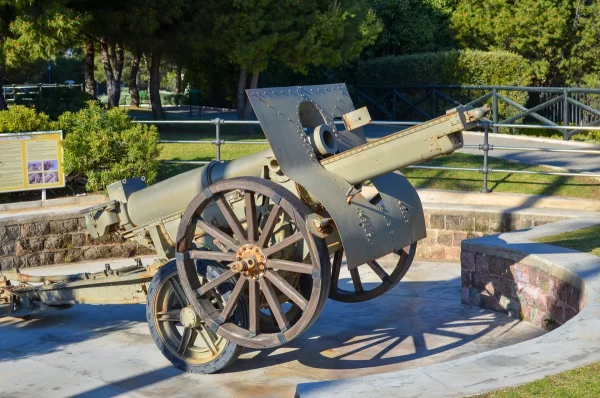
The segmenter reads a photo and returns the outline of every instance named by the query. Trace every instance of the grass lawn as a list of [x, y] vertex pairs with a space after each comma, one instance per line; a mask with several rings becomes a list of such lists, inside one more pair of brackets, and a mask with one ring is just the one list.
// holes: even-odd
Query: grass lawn
[[585, 398], [600, 397], [600, 363], [594, 363], [594, 364], [569, 371], [561, 373], [532, 382], [519, 387], [497, 391], [476, 396], [476, 398], [530, 398], [534, 397], [563, 398]]
[[[596, 199], [600, 198], [600, 181], [592, 178], [506, 173], [490, 173], [488, 181], [488, 188], [493, 192], [516, 193]], [[406, 169], [405, 174], [410, 180], [412, 184], [419, 188], [430, 188], [450, 190], [479, 191], [482, 185], [482, 175], [477, 172], [434, 170]], [[482, 156], [457, 153], [447, 156], [439, 158], [423, 164], [430, 165], [460, 167], [482, 167]], [[554, 171], [548, 168], [537, 166], [529, 166], [505, 161], [500, 159], [490, 158], [489, 168], [540, 171]]]
[[535, 239], [538, 242], [551, 244], [576, 250], [598, 256], [600, 256], [600, 225], [596, 225], [591, 227], [546, 237]]
[[[595, 199], [600, 198], [600, 180], [590, 178], [506, 173], [490, 173], [488, 187], [494, 192], [518, 193], [562, 196]], [[450, 190], [473, 191], [480, 191], [482, 183], [482, 175], [478, 172], [407, 169], [403, 171], [415, 187], [422, 188], [430, 188]], [[185, 160], [206, 161], [215, 159], [215, 146], [210, 144], [170, 144], [162, 144], [161, 160]], [[449, 156], [439, 158], [423, 164], [430, 165], [461, 167], [482, 167], [482, 156], [456, 153]], [[268, 148], [267, 145], [225, 145], [221, 146], [221, 155], [223, 160], [230, 160]], [[490, 159], [490, 167], [507, 169], [526, 170], [551, 171], [547, 168], [521, 165], [497, 159]], [[169, 164], [161, 166], [159, 178], [163, 179], [198, 166]], [[252, 135], [247, 139], [254, 139], [261, 138], [256, 135]], [[240, 139], [238, 135], [232, 135], [231, 139]], [[167, 135], [161, 133], [161, 138]]]

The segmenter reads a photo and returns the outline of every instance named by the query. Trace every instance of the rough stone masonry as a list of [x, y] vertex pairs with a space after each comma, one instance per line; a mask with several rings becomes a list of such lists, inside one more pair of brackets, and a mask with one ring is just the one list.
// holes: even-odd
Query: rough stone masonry
[[84, 222], [84, 218], [76, 214], [68, 214], [59, 216], [38, 216], [30, 218], [7, 218], [0, 221], [0, 270], [41, 266], [46, 265], [109, 258], [132, 257], [147, 254], [152, 254], [152, 251], [136, 243], [122, 241], [118, 234], [112, 234], [99, 239], [93, 239], [88, 235]]

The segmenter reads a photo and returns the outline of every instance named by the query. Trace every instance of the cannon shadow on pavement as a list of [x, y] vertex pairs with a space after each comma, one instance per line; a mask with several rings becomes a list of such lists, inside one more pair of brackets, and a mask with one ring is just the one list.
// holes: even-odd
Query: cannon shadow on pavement
[[[374, 300], [357, 304], [340, 303], [329, 300], [318, 320], [306, 333], [282, 347], [262, 350], [247, 350], [240, 359], [220, 374], [236, 374], [242, 372], [270, 368], [269, 372], [281, 373], [281, 377], [301, 376], [322, 380], [377, 373], [441, 362], [510, 344], [537, 336], [507, 335], [520, 322], [505, 315], [460, 304], [461, 279], [454, 276], [450, 279], [435, 281], [405, 281], [387, 294]], [[0, 361], [18, 360], [68, 349], [68, 345], [100, 338], [115, 332], [137, 333], [134, 338], [153, 347], [150, 335], [129, 331], [145, 322], [144, 306], [138, 305], [123, 305], [87, 306], [81, 305], [50, 317], [26, 321], [0, 322]], [[114, 396], [141, 389], [176, 378], [201, 383], [203, 379], [213, 376], [191, 375], [161, 364], [155, 369], [108, 383], [81, 393], [76, 397]], [[483, 338], [487, 339], [486, 347], [468, 342]], [[341, 283], [351, 283], [350, 279], [340, 279]], [[129, 362], [124, 358], [123, 366], [129, 366]], [[370, 288], [369, 283], [364, 283], [365, 290]], [[292, 365], [297, 361], [302, 366]]]
[[99, 338], [112, 333], [128, 329], [133, 325], [145, 322], [144, 306], [138, 305], [78, 305], [72, 309], [52, 313], [51, 315], [32, 318], [25, 320], [13, 318], [4, 318], [0, 320], [0, 362], [9, 361], [52, 353], [63, 349], [67, 346], [85, 341]]
[[[478, 352], [481, 348], [464, 348], [460, 353], [452, 351], [468, 343], [495, 332], [499, 327], [507, 334], [519, 321], [504, 315], [460, 304], [460, 277], [449, 281], [433, 282], [403, 282], [390, 293], [370, 302], [351, 304], [340, 303], [329, 300], [318, 321], [303, 335], [282, 347], [271, 349], [246, 351], [246, 355], [224, 371], [228, 373], [242, 372], [247, 370], [275, 366], [296, 361], [307, 367], [326, 371], [351, 370], [360, 370], [366, 374], [417, 366], [427, 363], [441, 362]], [[491, 349], [538, 336], [537, 334], [525, 337], [512, 336], [496, 344], [488, 341]], [[365, 284], [365, 289], [369, 289], [369, 284]]]

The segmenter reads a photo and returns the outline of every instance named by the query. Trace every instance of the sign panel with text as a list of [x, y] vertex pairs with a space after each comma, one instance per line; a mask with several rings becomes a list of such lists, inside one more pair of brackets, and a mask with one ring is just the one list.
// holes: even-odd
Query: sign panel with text
[[63, 135], [62, 131], [0, 134], [0, 192], [9, 192], [31, 190], [40, 190], [65, 186], [65, 178], [63, 170], [63, 154], [62, 143]]

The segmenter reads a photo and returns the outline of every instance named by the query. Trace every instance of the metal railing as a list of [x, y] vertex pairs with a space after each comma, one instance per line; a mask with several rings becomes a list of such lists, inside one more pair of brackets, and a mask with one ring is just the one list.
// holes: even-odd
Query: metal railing
[[78, 88], [83, 90], [83, 84], [40, 84], [30, 85], [26, 84], [20, 85], [12, 84], [14, 85], [4, 85], [2, 88], [2, 94], [4, 97], [6, 102], [13, 103], [17, 100], [28, 101], [33, 101], [34, 96], [38, 96], [43, 94], [43, 90], [47, 89], [66, 88]]
[[[566, 141], [578, 132], [571, 126], [600, 126], [600, 89], [569, 87], [538, 87], [459, 85], [359, 85], [353, 88], [356, 99], [369, 105], [382, 116], [394, 120], [401, 120], [405, 117], [429, 120], [441, 115], [448, 109], [461, 105], [470, 105], [477, 106], [491, 101], [492, 109], [493, 132], [497, 132], [498, 126], [511, 124], [520, 119], [542, 123], [535, 128], [547, 128], [562, 126], [559, 130]], [[520, 102], [516, 99], [519, 93], [527, 93]]]
[[[490, 173], [504, 173], [550, 175], [572, 177], [585, 177], [600, 178], [600, 174], [596, 173], [563, 171], [542, 171], [505, 169], [489, 167], [489, 152], [493, 150], [505, 151], [552, 152], [598, 155], [600, 164], [600, 149], [570, 149], [510, 146], [493, 145], [489, 143], [489, 136], [491, 129], [502, 127], [520, 129], [535, 129], [541, 127], [537, 125], [494, 123], [486, 120], [478, 124], [483, 130], [483, 144], [472, 145], [464, 145], [463, 148], [479, 149], [483, 152], [483, 163], [481, 167], [457, 167], [417, 165], [409, 166], [410, 169], [417, 169], [451, 171], [468, 171], [481, 173], [483, 177], [481, 192], [487, 193], [491, 192], [488, 187], [488, 177]], [[215, 161], [221, 161], [221, 146], [226, 145], [268, 145], [268, 140], [225, 140], [221, 138], [221, 126], [225, 124], [240, 125], [260, 125], [259, 121], [253, 120], [226, 120], [218, 118], [209, 120], [143, 120], [134, 122], [145, 124], [184, 124], [215, 125], [215, 140], [160, 140], [160, 143], [167, 144], [181, 143], [186, 144], [207, 144], [215, 146]], [[369, 125], [396, 126], [413, 126], [423, 123], [412, 121], [372, 121]], [[192, 164], [201, 165], [211, 163], [211, 161], [167, 161], [163, 163], [176, 164]], [[592, 126], [572, 126], [569, 128], [578, 131], [600, 131], [600, 127]], [[551, 129], [562, 129], [562, 126], [542, 126]], [[343, 125], [343, 121], [335, 121], [335, 123]], [[562, 142], [557, 139], [557, 143]]]

